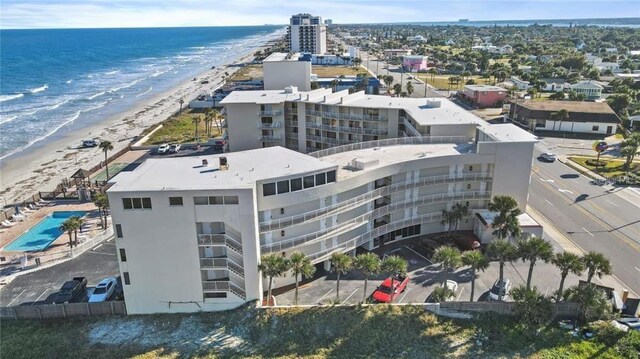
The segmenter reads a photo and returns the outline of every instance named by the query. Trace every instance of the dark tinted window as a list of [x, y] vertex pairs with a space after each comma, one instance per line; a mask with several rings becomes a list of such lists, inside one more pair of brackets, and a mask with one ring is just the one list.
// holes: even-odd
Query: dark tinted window
[[291, 182], [291, 191], [298, 191], [302, 189], [302, 179], [300, 178], [296, 178], [298, 179], [292, 179]]
[[308, 176], [304, 177], [303, 181], [304, 183], [304, 189], [314, 187], [314, 176], [312, 175], [313, 176]]
[[208, 197], [204, 197], [200, 196], [198, 197], [194, 197], [194, 204], [197, 205], [208, 205]]
[[238, 198], [237, 196], [224, 196], [224, 203], [225, 205], [229, 205], [238, 204], [239, 203]]
[[227, 293], [225, 292], [216, 292], [214, 293], [204, 293], [204, 298], [225, 298], [227, 297]]
[[142, 198], [142, 204], [144, 209], [150, 209], [152, 208], [151, 199], [152, 198]]
[[327, 172], [327, 183], [337, 182], [336, 181], [336, 170]]
[[326, 183], [326, 177], [325, 173], [315, 174], [315, 180], [316, 186], [323, 185]]
[[131, 209], [133, 208], [132, 203], [132, 199], [130, 198], [123, 198], [122, 201], [123, 201], [123, 205], [124, 209]]
[[183, 206], [183, 198], [181, 197], [169, 197], [169, 202], [170, 206]]
[[115, 224], [115, 226], [116, 234], [117, 238], [122, 238], [123, 236], [121, 224]]
[[127, 272], [123, 272], [123, 276], [124, 284], [129, 285], [130, 285], [130, 280], [129, 273]]
[[289, 181], [287, 180], [283, 181], [279, 181], [277, 184], [278, 194], [284, 193], [288, 193], [289, 191]]
[[268, 196], [275, 195], [276, 193], [276, 187], [275, 183], [266, 183], [268, 184], [263, 184], [263, 194], [264, 196]]
[[222, 205], [224, 204], [222, 196], [210, 196], [209, 199], [209, 204], [212, 205]]
[[122, 249], [119, 249], [120, 258], [122, 262], [126, 262], [127, 260], [126, 256], [126, 252], [124, 248], [120, 248]]
[[133, 206], [134, 209], [142, 209], [142, 199], [140, 198], [132, 198]]

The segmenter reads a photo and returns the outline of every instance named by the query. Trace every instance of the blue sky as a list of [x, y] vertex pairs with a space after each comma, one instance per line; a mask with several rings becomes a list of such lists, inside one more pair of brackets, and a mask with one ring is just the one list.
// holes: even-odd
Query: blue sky
[[305, 12], [333, 19], [335, 23], [355, 23], [437, 21], [449, 21], [464, 18], [476, 20], [557, 19], [572, 18], [640, 17], [640, 0], [503, 0], [499, 1], [471, 0], [424, 0], [420, 1], [412, 0], [356, 0], [340, 1], [336, 0], [310, 1], [271, 0], [267, 1], [231, 0], [0, 0], [0, 28], [51, 28], [199, 26], [258, 25], [267, 23], [285, 24], [292, 13]]

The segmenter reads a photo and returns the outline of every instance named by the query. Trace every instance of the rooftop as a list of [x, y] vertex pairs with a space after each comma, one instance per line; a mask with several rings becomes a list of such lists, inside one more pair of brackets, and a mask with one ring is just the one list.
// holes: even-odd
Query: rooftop
[[534, 135], [526, 131], [519, 127], [509, 123], [502, 124], [483, 124], [480, 126], [483, 133], [488, 135], [498, 142], [537, 142], [538, 138]]
[[300, 55], [301, 57], [300, 53], [289, 53], [279, 52], [275, 52], [273, 53], [263, 60], [263, 64], [265, 62], [273, 62], [294, 61], [299, 61]]
[[488, 85], [465, 85], [465, 88], [469, 89], [473, 91], [507, 91], [507, 90], [501, 87]]
[[[494, 220], [498, 216], [499, 212], [493, 212], [486, 210], [480, 210], [476, 211], [476, 215], [483, 221], [485, 225], [492, 225]], [[517, 218], [519, 223], [521, 227], [538, 227], [541, 225], [533, 219], [530, 215], [526, 213], [521, 213]]]
[[516, 104], [527, 109], [537, 111], [559, 111], [563, 109], [569, 112], [596, 113], [607, 114], [615, 114], [615, 113], [606, 102], [571, 101], [536, 101], [526, 100], [522, 102], [518, 101]]

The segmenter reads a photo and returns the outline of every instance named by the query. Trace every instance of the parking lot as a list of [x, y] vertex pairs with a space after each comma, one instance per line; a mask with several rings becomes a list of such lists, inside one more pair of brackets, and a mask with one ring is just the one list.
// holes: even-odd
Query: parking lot
[[104, 278], [119, 276], [118, 265], [114, 240], [110, 239], [72, 260], [47, 268], [27, 274], [19, 276], [1, 290], [0, 295], [0, 306], [8, 306], [42, 304], [48, 304], [52, 302], [56, 294], [62, 285], [74, 277], [87, 277], [87, 292], [76, 301], [86, 301], [93, 291], [94, 287]]
[[[443, 274], [441, 267], [406, 245], [395, 245], [386, 249], [382, 248], [375, 251], [381, 258], [387, 255], [397, 255], [407, 260], [409, 281], [405, 291], [396, 297], [394, 303], [424, 303], [436, 287], [441, 285]], [[302, 305], [325, 304], [336, 304], [336, 273], [324, 273], [319, 274], [314, 280], [305, 282], [300, 285], [298, 304]], [[355, 270], [341, 277], [340, 286], [340, 304], [354, 304], [361, 303], [365, 297], [370, 297], [375, 290], [387, 276], [381, 274], [369, 279], [366, 294], [364, 290], [364, 277], [359, 271]], [[553, 295], [559, 286], [560, 278], [560, 271], [553, 264], [539, 263], [535, 266], [532, 282], [542, 294]], [[489, 291], [499, 276], [499, 262], [492, 262], [486, 271], [477, 273], [474, 296], [473, 301], [483, 301], [488, 300]], [[453, 300], [462, 301], [469, 301], [471, 292], [471, 270], [467, 267], [462, 267], [457, 270], [448, 274], [447, 279], [456, 281], [459, 285]], [[505, 265], [504, 272], [504, 277], [510, 280], [513, 287], [526, 284], [529, 262], [516, 261]], [[294, 305], [294, 290], [292, 289], [276, 296], [276, 304], [281, 305]], [[570, 274], [565, 281], [565, 288], [577, 284], [579, 278]]]

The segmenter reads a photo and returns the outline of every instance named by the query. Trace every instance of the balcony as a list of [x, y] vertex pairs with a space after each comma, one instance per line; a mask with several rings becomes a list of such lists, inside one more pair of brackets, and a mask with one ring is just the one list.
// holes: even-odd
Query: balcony
[[315, 123], [311, 122], [307, 122], [306, 125], [307, 128], [319, 129], [331, 131], [347, 132], [351, 133], [362, 134], [385, 135], [389, 132], [387, 131], [389, 130], [381, 128], [379, 129], [360, 127], [336, 126]]
[[239, 254], [243, 253], [242, 249], [242, 245], [239, 238], [230, 233], [225, 233], [221, 234], [198, 234], [198, 246], [225, 246]]
[[246, 298], [246, 293], [244, 289], [239, 285], [231, 281], [224, 281], [217, 280], [213, 281], [202, 281], [203, 292], [222, 291], [231, 292], [245, 300]]
[[[308, 153], [308, 155], [318, 158], [344, 152], [370, 148], [380, 147], [409, 144], [427, 144], [450, 143], [462, 144], [463, 143], [468, 143], [469, 139], [465, 136], [423, 136], [417, 137], [394, 138], [372, 141], [355, 143], [338, 147], [331, 148], [314, 152]], [[472, 150], [476, 147], [469, 143], [469, 149]]]
[[258, 124], [258, 129], [272, 129], [281, 128], [282, 126], [282, 122], [279, 121], [270, 123], [264, 123], [259, 121]]
[[271, 135], [269, 136], [263, 136], [259, 137], [259, 141], [262, 142], [278, 142], [282, 140], [282, 139], [281, 135]]
[[261, 117], [272, 117], [281, 116], [283, 112], [284, 111], [280, 110], [276, 109], [277, 110], [261, 110], [257, 112], [257, 115]]
[[237, 263], [236, 261], [243, 262], [238, 259], [234, 260], [228, 257], [219, 257], [217, 258], [200, 258], [200, 268], [206, 270], [223, 269], [227, 269], [231, 271], [242, 278], [244, 278], [244, 270], [242, 264]]
[[328, 118], [348, 120], [376, 121], [379, 122], [386, 122], [387, 118], [379, 115], [361, 114], [354, 114], [334, 112], [321, 111], [311, 110], [306, 110], [305, 115], [320, 116], [324, 118]]
[[298, 127], [298, 121], [288, 120], [286, 120], [285, 123], [286, 127]]

